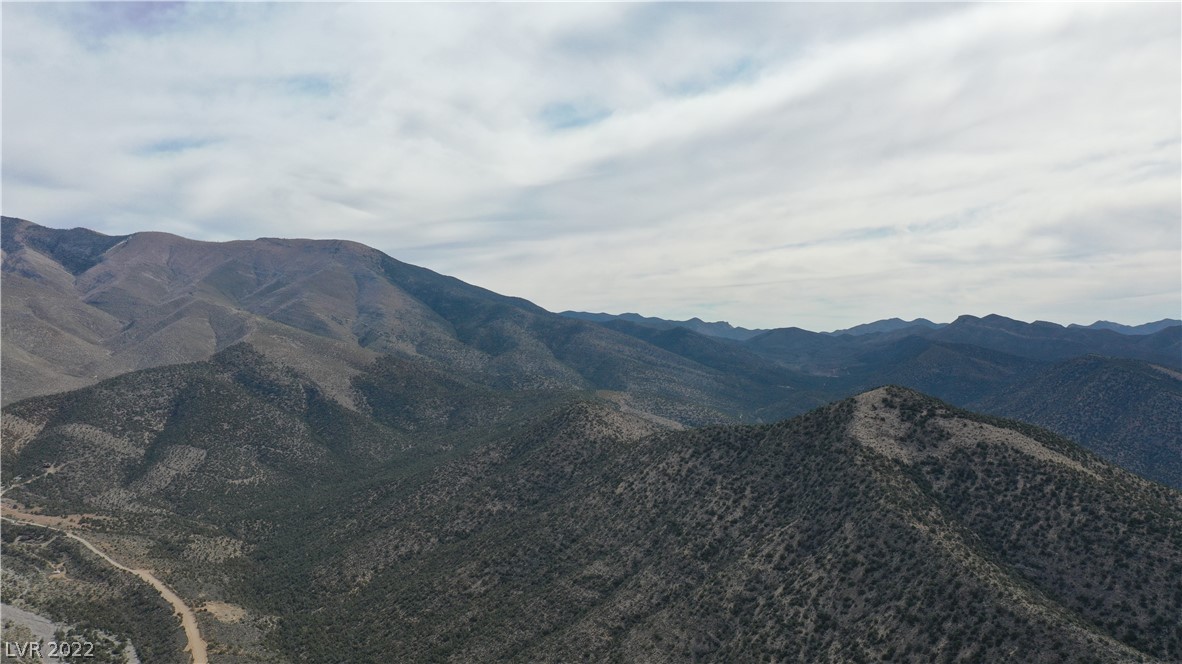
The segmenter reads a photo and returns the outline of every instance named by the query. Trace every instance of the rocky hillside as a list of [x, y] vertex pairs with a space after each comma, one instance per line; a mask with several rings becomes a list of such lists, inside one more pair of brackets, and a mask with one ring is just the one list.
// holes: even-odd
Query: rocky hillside
[[[661, 433], [635, 440], [602, 425], [594, 408], [568, 413], [501, 447], [483, 464], [466, 459], [433, 471], [429, 501], [408, 486], [389, 486], [374, 496], [374, 520], [362, 517], [331, 528], [333, 542], [358, 540], [357, 548], [306, 568], [319, 610], [283, 622], [279, 643], [298, 643], [311, 661], [331, 657], [332, 645], [316, 636], [334, 633], [350, 616], [369, 615], [351, 633], [370, 649], [417, 661], [567, 661], [580, 658], [632, 661], [999, 661], [1018, 651], [1035, 661], [1172, 661], [1182, 655], [1176, 576], [1182, 569], [1182, 503], [1179, 494], [1139, 480], [1042, 431], [971, 415], [910, 391], [890, 388], [865, 394], [781, 424]], [[279, 584], [264, 578], [259, 594], [269, 596]]]
[[347, 409], [297, 373], [239, 345], [207, 362], [135, 372], [70, 395], [30, 399], [5, 410], [5, 474], [54, 472], [5, 495], [8, 500], [90, 515], [86, 529], [126, 557], [154, 570], [188, 600], [237, 606], [245, 615], [237, 632], [208, 617], [212, 652], [248, 652], [294, 662], [647, 660], [652, 661], [1001, 661], [1018, 651], [1034, 661], [1176, 661], [1181, 657], [1182, 495], [1113, 467], [1065, 439], [1027, 425], [975, 415], [904, 388], [880, 388], [777, 424], [679, 430], [668, 422], [622, 409], [609, 393], [501, 391], [432, 372], [427, 362], [386, 362], [355, 378], [359, 410]]

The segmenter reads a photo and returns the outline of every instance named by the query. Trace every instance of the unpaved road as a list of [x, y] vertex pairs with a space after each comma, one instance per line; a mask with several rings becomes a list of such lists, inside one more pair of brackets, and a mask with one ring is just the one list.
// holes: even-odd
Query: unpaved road
[[[158, 579], [148, 570], [138, 570], [129, 568], [117, 562], [86, 539], [72, 532], [46, 524], [2, 515], [2, 519], [21, 525], [40, 527], [59, 532], [79, 542], [94, 553], [116, 568], [136, 575], [153, 586], [181, 618], [183, 629], [189, 645], [186, 649], [190, 654], [194, 664], [208, 664], [207, 644], [201, 636], [194, 613], [175, 593]], [[23, 517], [36, 515], [29, 515], [9, 510], [10, 514]]]

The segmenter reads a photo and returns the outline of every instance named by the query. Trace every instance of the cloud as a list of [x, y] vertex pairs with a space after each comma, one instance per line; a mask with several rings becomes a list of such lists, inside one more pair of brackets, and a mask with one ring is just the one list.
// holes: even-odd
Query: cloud
[[208, 4], [147, 7], [104, 5], [6, 5], [4, 17], [4, 211], [52, 226], [85, 225], [110, 232], [156, 229], [214, 240], [261, 236], [341, 237], [366, 242], [398, 257], [555, 309], [630, 310], [669, 317], [712, 316], [749, 326], [833, 328], [893, 315], [947, 320], [962, 312], [1079, 322], [1105, 318], [1135, 322], [1179, 314], [1182, 243], [1182, 64], [1177, 5], [597, 5]]

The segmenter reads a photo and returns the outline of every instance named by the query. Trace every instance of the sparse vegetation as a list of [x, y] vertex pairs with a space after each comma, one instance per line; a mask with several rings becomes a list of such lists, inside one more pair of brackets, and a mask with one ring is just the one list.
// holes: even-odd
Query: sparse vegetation
[[[147, 382], [92, 393], [108, 403], [104, 421], [80, 392], [52, 415], [29, 450], [76, 457], [102, 435], [69, 433], [76, 414], [135, 450], [97, 489], [80, 492], [82, 465], [67, 467], [44, 495], [32, 484], [18, 492], [28, 502], [88, 507], [99, 513], [90, 528], [124, 550], [155, 568], [185, 597], [244, 607], [242, 627], [209, 617], [205, 625], [222, 639], [210, 652], [266, 649], [294, 662], [603, 660], [996, 661], [1017, 650], [1037, 661], [1169, 661], [1179, 655], [1177, 571], [1182, 567], [1182, 502], [1177, 493], [1116, 470], [1068, 441], [1027, 425], [976, 415], [906, 390], [887, 388], [776, 424], [671, 431], [584, 394], [521, 399], [521, 393], [451, 385], [409, 401], [402, 386], [431, 377], [391, 362], [356, 380], [369, 414], [352, 420], [321, 419], [322, 399], [297, 378], [243, 347], [208, 363], [132, 374], [120, 380]], [[10, 409], [29, 422], [53, 410], [36, 400]], [[99, 508], [89, 496], [115, 490], [129, 497], [116, 508]], [[204, 450], [200, 465], [176, 464], [177, 447]], [[184, 400], [184, 409], [134, 397], [147, 391]], [[168, 483], [144, 481], [169, 459]], [[154, 436], [128, 425], [164, 421]], [[219, 466], [218, 483], [200, 469]], [[351, 449], [372, 450], [368, 456], [339, 453]]]
[[[270, 240], [243, 244], [199, 276], [175, 271], [152, 276], [185, 291], [164, 303], [95, 257], [115, 244], [82, 232], [48, 243], [28, 222], [5, 222], [5, 300], [46, 276], [9, 255], [41, 250], [70, 270], [132, 282], [88, 295], [89, 319], [61, 324], [88, 340], [74, 356], [47, 351], [31, 313], [15, 339], [37, 362], [16, 365], [18, 377], [61, 363], [89, 367], [77, 390], [9, 403], [0, 418], [6, 506], [55, 516], [128, 565], [152, 570], [194, 608], [214, 662], [623, 661], [993, 662], [1145, 662], [1182, 660], [1182, 493], [1120, 470], [1067, 439], [1032, 425], [969, 412], [902, 387], [888, 387], [833, 401], [890, 380], [931, 390], [957, 403], [981, 403], [1079, 435], [1111, 459], [1141, 440], [1146, 446], [1120, 462], [1137, 470], [1176, 443], [1176, 426], [1160, 446], [1144, 433], [1171, 430], [1177, 376], [1139, 361], [1087, 358], [1054, 365], [1060, 354], [1098, 339], [1117, 351], [1169, 354], [1170, 332], [1128, 341], [1097, 331], [1048, 332], [1027, 346], [988, 335], [1015, 321], [972, 319], [939, 329], [940, 338], [846, 339], [778, 329], [739, 344], [676, 331], [570, 321], [355, 245]], [[111, 654], [130, 639], [146, 664], [186, 661], [181, 631], [160, 596], [50, 531], [4, 524], [4, 598], [73, 627], [69, 636], [107, 641]], [[191, 258], [206, 250], [133, 235], [129, 242], [162, 243]], [[116, 364], [141, 351], [144, 369]], [[183, 326], [200, 312], [200, 330]]]

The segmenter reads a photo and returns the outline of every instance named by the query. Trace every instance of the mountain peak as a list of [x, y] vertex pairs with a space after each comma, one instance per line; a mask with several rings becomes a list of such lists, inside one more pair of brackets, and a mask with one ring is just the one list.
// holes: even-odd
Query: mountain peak
[[1094, 476], [1094, 472], [1082, 464], [1080, 455], [1068, 445], [1051, 446], [1018, 430], [1001, 420], [991, 421], [987, 418], [966, 412], [912, 389], [889, 385], [852, 397], [855, 405], [847, 432], [858, 442], [892, 459], [913, 463], [926, 458], [945, 457], [959, 449], [983, 445], [999, 445], [1028, 457]]
[[849, 328], [832, 331], [824, 334], [835, 336], [846, 334], [854, 336], [885, 332], [893, 332], [909, 328], [932, 329], [942, 328], [946, 324], [937, 324], [925, 318], [919, 318], [909, 321], [896, 317], [880, 320], [874, 322], [857, 325]]

